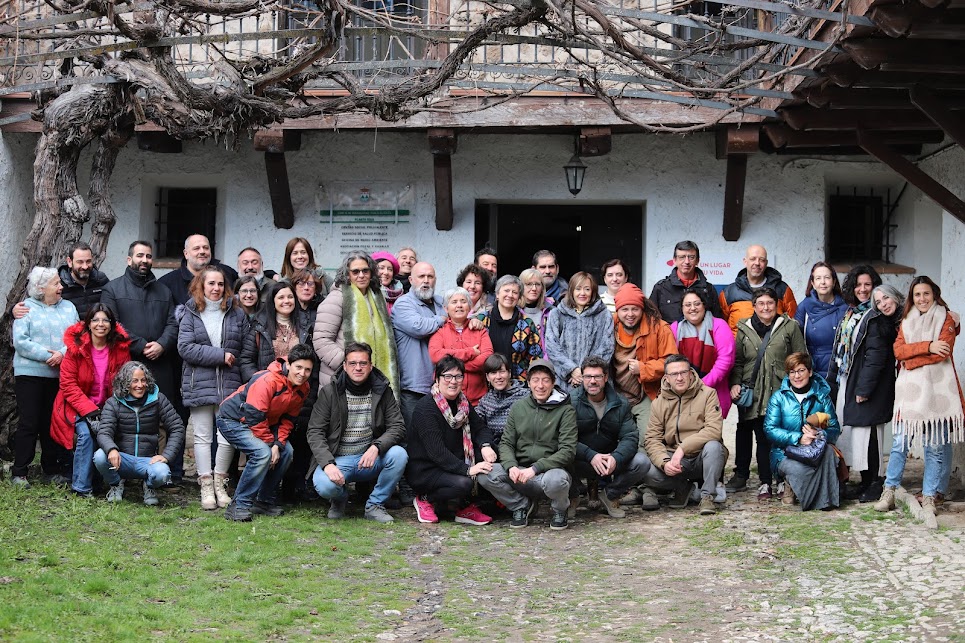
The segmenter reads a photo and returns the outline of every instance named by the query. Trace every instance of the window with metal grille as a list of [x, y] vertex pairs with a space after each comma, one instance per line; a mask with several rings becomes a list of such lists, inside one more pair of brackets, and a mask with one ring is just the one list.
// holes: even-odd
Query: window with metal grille
[[858, 262], [887, 260], [885, 230], [886, 226], [884, 201], [882, 197], [871, 195], [867, 196], [834, 194], [830, 196], [828, 212], [827, 256], [831, 262]]
[[156, 258], [182, 258], [185, 239], [194, 234], [203, 234], [209, 239], [213, 257], [214, 248], [217, 195], [217, 188], [182, 188], [160, 187], [157, 204], [156, 237]]

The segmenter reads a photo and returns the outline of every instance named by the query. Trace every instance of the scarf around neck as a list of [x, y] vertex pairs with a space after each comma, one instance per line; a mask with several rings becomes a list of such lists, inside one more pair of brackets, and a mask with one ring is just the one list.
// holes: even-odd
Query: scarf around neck
[[707, 311], [699, 327], [684, 319], [679, 322], [677, 328], [677, 341], [680, 352], [692, 363], [701, 378], [705, 377], [713, 367], [716, 362], [717, 354], [712, 335], [714, 316]]
[[871, 308], [873, 302], [870, 298], [868, 301], [861, 303], [857, 306], [849, 308], [841, 322], [839, 341], [835, 344], [834, 359], [838, 367], [838, 382], [848, 375], [853, 356], [854, 342], [857, 336], [857, 330], [860, 323]]
[[389, 317], [383, 297], [375, 295], [376, 288], [368, 288], [364, 295], [354, 284], [342, 286], [343, 292], [343, 323], [345, 344], [355, 341], [369, 344], [373, 348], [372, 359], [374, 367], [379, 369], [388, 379], [393, 392], [398, 396], [399, 392], [398, 371], [394, 338], [390, 336], [389, 325]]
[[471, 428], [469, 422], [470, 405], [467, 397], [461, 391], [458, 400], [457, 410], [454, 414], [449, 400], [445, 398], [439, 389], [437, 384], [432, 385], [430, 392], [439, 410], [450, 427], [455, 430], [461, 430], [465, 463], [471, 467], [475, 464], [475, 455], [471, 437]]
[[[938, 363], [925, 365], [914, 369], [901, 368], [896, 381], [893, 423], [895, 433], [904, 437], [905, 444], [911, 448], [965, 442], [965, 413], [962, 406], [960, 386], [950, 357]], [[948, 312], [944, 307], [936, 303], [927, 312], [921, 313], [914, 307], [900, 325], [906, 344], [938, 340]]]

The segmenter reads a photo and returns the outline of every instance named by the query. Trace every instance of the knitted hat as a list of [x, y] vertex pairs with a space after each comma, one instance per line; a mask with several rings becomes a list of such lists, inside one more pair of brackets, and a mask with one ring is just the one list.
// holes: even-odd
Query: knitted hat
[[555, 369], [551, 362], [545, 359], [539, 358], [541, 359], [532, 360], [529, 365], [527, 376], [531, 375], [535, 370], [539, 369], [547, 371], [551, 376], [555, 384], [557, 378]]
[[371, 256], [374, 262], [377, 264], [381, 261], [389, 261], [393, 267], [394, 275], [398, 275], [400, 271], [400, 266], [398, 261], [394, 255], [385, 251], [380, 251], [372, 254]]
[[614, 298], [615, 302], [615, 309], [618, 310], [622, 307], [628, 305], [633, 305], [644, 308], [644, 296], [639, 287], [632, 283], [627, 282], [619, 288]]
[[817, 412], [806, 417], [806, 423], [815, 428], [823, 429], [827, 428], [830, 417], [829, 413]]

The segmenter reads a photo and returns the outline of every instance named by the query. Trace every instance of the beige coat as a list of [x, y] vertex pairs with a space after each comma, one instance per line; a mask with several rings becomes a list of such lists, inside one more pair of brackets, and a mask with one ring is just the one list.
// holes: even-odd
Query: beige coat
[[342, 325], [343, 311], [343, 297], [340, 285], [336, 286], [322, 302], [318, 307], [314, 327], [312, 340], [314, 349], [320, 361], [319, 374], [319, 380], [320, 390], [328, 386], [334, 374], [344, 362], [344, 333]]
[[660, 394], [653, 402], [644, 441], [645, 450], [652, 463], [662, 469], [677, 448], [681, 446], [686, 457], [697, 455], [709, 441], [722, 442], [722, 429], [723, 419], [716, 390], [704, 384], [695, 370], [691, 369], [693, 381], [683, 395], [677, 395], [664, 378], [662, 382]]

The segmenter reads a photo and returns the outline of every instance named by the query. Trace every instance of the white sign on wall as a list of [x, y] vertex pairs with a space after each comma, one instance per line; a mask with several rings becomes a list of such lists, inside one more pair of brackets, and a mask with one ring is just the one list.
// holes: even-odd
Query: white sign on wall
[[398, 237], [398, 226], [408, 226], [412, 211], [413, 192], [409, 184], [394, 182], [333, 182], [319, 186], [319, 215], [321, 223], [331, 226], [331, 238], [335, 240], [339, 256], [360, 248], [370, 253], [377, 251], [394, 251], [393, 245]]

